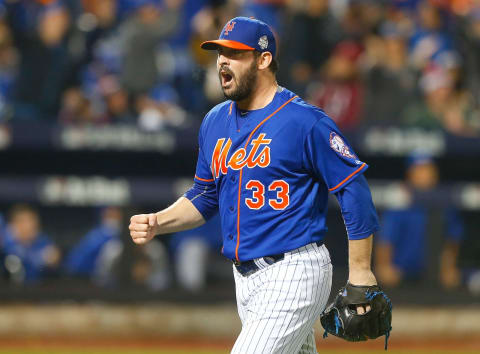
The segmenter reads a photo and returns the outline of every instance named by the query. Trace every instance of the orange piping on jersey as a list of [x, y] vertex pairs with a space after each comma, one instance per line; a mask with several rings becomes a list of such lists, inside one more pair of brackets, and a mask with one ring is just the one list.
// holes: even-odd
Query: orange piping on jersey
[[364, 168], [366, 165], [364, 162], [358, 169], [353, 172], [337, 185], [334, 187], [329, 189], [329, 191], [332, 191], [338, 188], [344, 184], [346, 182], [352, 177]]
[[[235, 256], [237, 261], [239, 262], [238, 252], [240, 241], [240, 201], [241, 189], [242, 175], [243, 169], [241, 168], [239, 176], [238, 194], [237, 213], [237, 243], [235, 251]], [[287, 101], [278, 108], [272, 113], [263, 120], [253, 129], [248, 138], [244, 147], [246, 151], [246, 149], [250, 140], [257, 129], [262, 125], [269, 119], [275, 115], [276, 113], [282, 109], [289, 103], [293, 100], [299, 96], [294, 96]]]
[[232, 113], [233, 101], [232, 101], [229, 108], [229, 115]]
[[212, 182], [215, 180], [213, 179], [205, 179], [201, 178], [196, 175], [195, 174], [195, 179], [197, 179], [204, 182]]

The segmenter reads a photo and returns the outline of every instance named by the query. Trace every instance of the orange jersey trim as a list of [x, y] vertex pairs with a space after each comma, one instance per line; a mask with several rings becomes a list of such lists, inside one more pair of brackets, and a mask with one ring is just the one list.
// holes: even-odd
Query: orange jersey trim
[[[241, 168], [239, 176], [238, 192], [237, 215], [237, 243], [235, 251], [235, 259], [239, 262], [238, 252], [240, 241], [240, 204], [241, 188], [242, 176], [243, 168]], [[246, 149], [253, 135], [260, 127], [262, 125], [282, 109], [289, 103], [293, 100], [299, 96], [294, 96], [287, 101], [278, 108], [272, 113], [263, 120], [253, 129], [248, 138], [245, 144], [244, 148]]]
[[213, 179], [205, 179], [201, 178], [196, 175], [195, 174], [195, 179], [197, 179], [204, 182], [212, 182], [215, 180]]
[[229, 115], [232, 113], [233, 101], [232, 101], [229, 108]]
[[358, 169], [353, 172], [343, 180], [337, 185], [334, 187], [329, 189], [329, 191], [332, 191], [338, 188], [348, 181], [350, 179], [365, 167], [366, 165], [364, 162]]

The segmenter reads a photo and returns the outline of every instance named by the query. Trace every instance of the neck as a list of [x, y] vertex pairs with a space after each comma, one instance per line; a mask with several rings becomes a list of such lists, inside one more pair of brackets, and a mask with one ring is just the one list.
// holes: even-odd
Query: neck
[[273, 99], [277, 90], [278, 85], [274, 77], [266, 79], [260, 76], [257, 79], [257, 84], [255, 88], [250, 96], [240, 101], [237, 101], [237, 107], [242, 110], [255, 110], [263, 108], [269, 104]]

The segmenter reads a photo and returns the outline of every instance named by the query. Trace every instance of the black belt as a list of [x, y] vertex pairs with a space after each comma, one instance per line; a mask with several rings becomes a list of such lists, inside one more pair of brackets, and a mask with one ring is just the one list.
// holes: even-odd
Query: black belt
[[[258, 265], [252, 260], [244, 261], [240, 262], [236, 260], [232, 260], [238, 272], [244, 276], [250, 275], [254, 273], [260, 269]], [[284, 259], [285, 253], [270, 255], [259, 258], [264, 260], [263, 261], [269, 265], [273, 264]], [[319, 247], [323, 245], [323, 241], [318, 241], [314, 243]]]

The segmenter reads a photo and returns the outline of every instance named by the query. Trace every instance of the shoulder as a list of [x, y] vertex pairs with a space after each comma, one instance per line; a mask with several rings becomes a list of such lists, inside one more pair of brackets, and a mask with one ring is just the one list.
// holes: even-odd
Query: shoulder
[[289, 117], [294, 123], [296, 127], [301, 129], [308, 134], [315, 126], [315, 130], [328, 131], [338, 131], [338, 128], [332, 119], [320, 108], [305, 101], [290, 91], [285, 89], [281, 93], [285, 102], [291, 100], [285, 107], [283, 110], [285, 116]]

